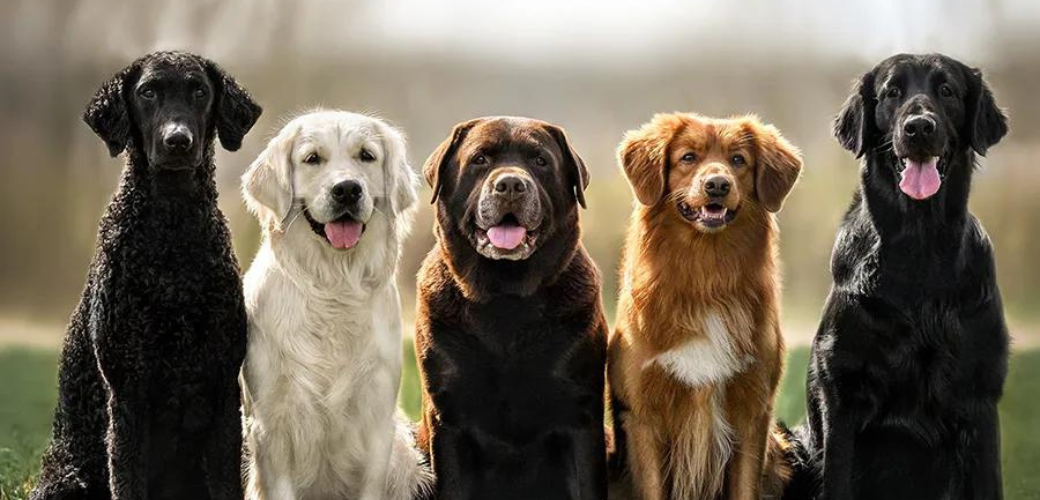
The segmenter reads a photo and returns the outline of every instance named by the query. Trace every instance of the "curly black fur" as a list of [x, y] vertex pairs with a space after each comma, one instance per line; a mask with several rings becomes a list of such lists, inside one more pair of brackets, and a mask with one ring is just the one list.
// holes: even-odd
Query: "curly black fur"
[[[105, 142], [113, 156], [126, 150], [127, 162], [119, 188], [100, 222], [97, 246], [82, 298], [71, 319], [61, 357], [59, 390], [52, 440], [33, 499], [242, 499], [241, 464], [240, 398], [237, 377], [246, 349], [246, 319], [238, 268], [225, 218], [218, 208], [213, 159], [213, 140], [218, 134], [226, 149], [235, 150], [262, 111], [243, 90], [214, 63], [190, 53], [163, 52], [141, 57], [100, 88], [83, 118]], [[188, 169], [158, 170], [144, 152], [142, 126], [136, 119], [132, 96], [140, 74], [158, 69], [175, 75], [193, 70], [208, 76], [213, 93], [197, 120], [205, 125], [199, 145], [203, 162]]]

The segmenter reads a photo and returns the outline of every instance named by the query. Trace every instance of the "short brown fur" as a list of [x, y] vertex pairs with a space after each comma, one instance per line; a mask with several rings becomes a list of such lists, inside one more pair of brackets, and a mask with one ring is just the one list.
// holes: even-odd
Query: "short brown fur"
[[[618, 159], [637, 199], [626, 238], [616, 330], [609, 340], [608, 365], [618, 443], [636, 497], [645, 500], [717, 498], [752, 500], [777, 494], [786, 472], [780, 456], [785, 443], [773, 429], [771, 413], [784, 357], [784, 346], [779, 324], [780, 283], [778, 270], [776, 213], [797, 179], [802, 165], [798, 150], [780, 136], [779, 131], [751, 116], [721, 120], [683, 113], [659, 114], [640, 129], [628, 133], [618, 149]], [[659, 355], [693, 341], [709, 342], [706, 317], [712, 313], [724, 323], [728, 350], [743, 366], [724, 377], [691, 386], [653, 360]], [[712, 201], [738, 214], [723, 230], [703, 229], [680, 215], [679, 202], [698, 208]], [[707, 199], [702, 185], [708, 176], [724, 176], [734, 183], [726, 196]], [[714, 412], [719, 410], [731, 433], [727, 434]], [[733, 156], [739, 154], [747, 161], [743, 166], [734, 165]], [[718, 444], [717, 437], [732, 444], [731, 453]]]

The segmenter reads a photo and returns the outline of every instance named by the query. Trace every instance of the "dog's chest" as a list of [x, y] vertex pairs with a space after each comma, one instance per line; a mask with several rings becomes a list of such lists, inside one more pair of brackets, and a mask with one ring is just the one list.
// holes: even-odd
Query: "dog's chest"
[[746, 346], [750, 336], [751, 318], [742, 307], [720, 308], [715, 306], [691, 311], [684, 315], [677, 315], [672, 328], [678, 331], [678, 335], [687, 339], [667, 350], [647, 358], [642, 365], [643, 370], [655, 368], [663, 371], [675, 380], [690, 388], [696, 388], [724, 382], [748, 368], [755, 361]]
[[275, 279], [259, 290], [250, 288], [250, 346], [245, 367], [245, 377], [251, 399], [250, 415], [255, 424], [267, 428], [261, 445], [269, 449], [283, 449], [294, 456], [293, 474], [304, 476], [326, 474], [329, 464], [351, 464], [371, 451], [371, 433], [384, 431], [392, 417], [400, 373], [400, 329], [398, 304], [385, 295], [360, 297], [336, 293], [321, 294], [294, 289]]
[[[126, 271], [128, 262], [112, 262], [122, 268], [117, 274], [118, 294], [126, 296], [122, 301], [133, 304], [132, 314], [146, 319], [138, 339], [144, 352], [154, 358], [152, 366], [191, 364], [204, 377], [205, 361], [210, 360], [221, 367], [238, 365], [241, 360], [234, 357], [245, 352], [246, 326], [241, 283], [233, 254], [219, 234], [205, 224], [200, 224], [199, 234], [178, 239], [176, 234], [146, 245], [140, 243], [141, 239], [152, 240], [146, 232], [133, 241], [139, 249], [131, 255], [121, 254], [123, 261], [132, 259], [147, 264], [133, 272]], [[221, 357], [213, 358], [214, 351], [224, 353]]]
[[323, 400], [330, 408], [341, 407], [356, 397], [366, 387], [364, 381], [377, 370], [394, 363], [400, 340], [400, 329], [395, 319], [400, 312], [379, 301], [369, 297], [353, 299], [341, 297], [325, 301], [312, 296], [304, 302], [275, 309], [273, 314], [268, 313], [263, 325], [264, 337], [256, 339], [256, 349], [279, 354], [270, 367], [282, 380], [290, 397], [307, 400], [307, 404]]
[[574, 376], [595, 378], [596, 372], [580, 373], [573, 371], [570, 364], [588, 362], [593, 369], [593, 352], [579, 344], [582, 333], [576, 327], [543, 315], [544, 308], [530, 308], [520, 306], [507, 315], [486, 314], [484, 310], [473, 315], [474, 321], [458, 329], [434, 331], [436, 350], [448, 360], [439, 374], [439, 386], [431, 392], [435, 402], [456, 425], [473, 426], [502, 439], [529, 440], [557, 426], [572, 426], [577, 419], [590, 408], [584, 388], [595, 385]]
[[873, 325], [862, 325], [860, 335], [870, 335], [869, 349], [863, 349], [863, 337], [840, 337], [830, 342], [830, 348], [835, 350], [835, 361], [852, 368], [843, 376], [858, 379], [873, 395], [884, 396], [875, 400], [876, 422], [901, 427], [932, 418], [944, 418], [976, 396], [978, 391], [965, 392], [967, 387], [981, 387], [987, 384], [981, 378], [995, 372], [1000, 360], [992, 344], [998, 343], [989, 330], [975, 331], [960, 316], [958, 308], [951, 304], [926, 302], [917, 306], [908, 314], [897, 314], [892, 310], [875, 311], [882, 319]]

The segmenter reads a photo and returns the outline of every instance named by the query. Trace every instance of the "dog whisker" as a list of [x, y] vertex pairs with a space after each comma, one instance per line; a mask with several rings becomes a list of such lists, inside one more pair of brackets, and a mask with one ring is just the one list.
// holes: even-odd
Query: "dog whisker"
[[295, 216], [293, 216], [289, 223], [285, 225], [282, 231], [287, 232], [295, 221], [303, 214], [303, 209], [302, 205], [297, 208], [294, 204], [294, 208], [290, 208], [290, 215], [294, 209], [299, 208]]

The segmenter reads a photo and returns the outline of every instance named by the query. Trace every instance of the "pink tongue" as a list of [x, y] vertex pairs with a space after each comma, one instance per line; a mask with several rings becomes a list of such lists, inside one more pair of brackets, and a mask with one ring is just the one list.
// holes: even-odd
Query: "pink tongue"
[[923, 163], [911, 160], [906, 160], [906, 167], [902, 174], [902, 179], [899, 185], [900, 189], [907, 195], [916, 200], [923, 200], [932, 196], [939, 190], [941, 182], [940, 176], [937, 167], [938, 157], [932, 157]]
[[325, 232], [326, 236], [334, 248], [341, 249], [347, 249], [356, 245], [360, 238], [362, 231], [362, 223], [354, 221], [347, 221], [345, 222], [330, 222], [325, 224]]
[[489, 238], [493, 246], [502, 249], [511, 250], [520, 245], [526, 235], [526, 230], [523, 226], [507, 225], [498, 225], [490, 228], [487, 232]]

